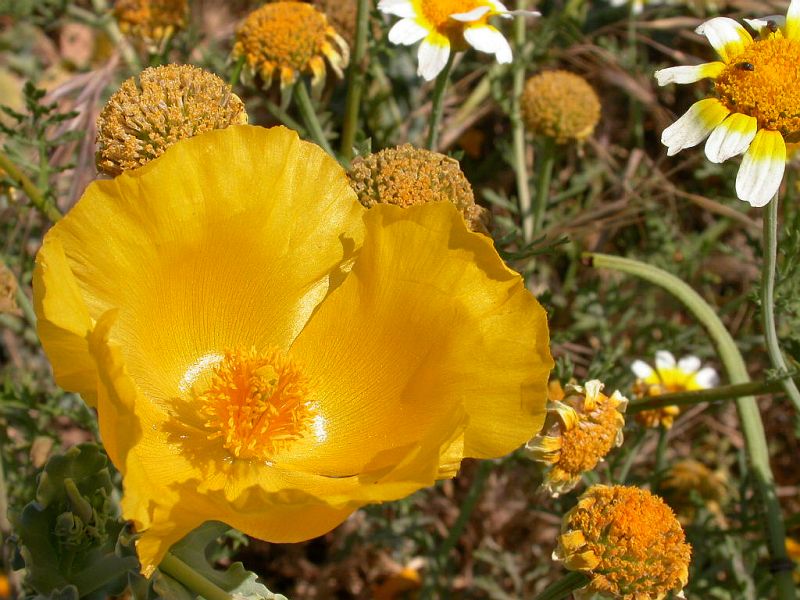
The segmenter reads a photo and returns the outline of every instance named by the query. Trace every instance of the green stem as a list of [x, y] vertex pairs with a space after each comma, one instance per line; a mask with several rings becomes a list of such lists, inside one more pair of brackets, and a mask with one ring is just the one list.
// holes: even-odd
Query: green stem
[[625, 484], [634, 460], [638, 454], [639, 449], [644, 439], [647, 429], [643, 428], [639, 428], [636, 434], [636, 437], [628, 450], [628, 453], [621, 468], [617, 479], [621, 484]]
[[229, 80], [229, 84], [232, 90], [239, 82], [240, 76], [246, 60], [246, 56], [241, 56], [234, 65], [234, 67]]
[[51, 222], [56, 222], [62, 218], [62, 214], [54, 204], [46, 199], [42, 192], [4, 153], [0, 152], [0, 169], [3, 169], [10, 178], [16, 181], [37, 209], [41, 211]]
[[630, 414], [669, 406], [678, 406], [695, 405], [700, 403], [734, 399], [740, 397], [775, 393], [783, 389], [783, 385], [780, 379], [772, 379], [770, 380], [744, 383], [699, 390], [665, 394], [629, 403], [626, 413]]
[[570, 571], [563, 577], [546, 588], [543, 592], [536, 596], [534, 600], [560, 600], [567, 597], [574, 591], [585, 586], [589, 581], [589, 577], [583, 573], [576, 571]]
[[16, 301], [29, 325], [35, 330], [37, 323], [37, 318], [31, 302], [30, 300], [19, 284], [16, 290], [15, 297]]
[[534, 217], [532, 225], [533, 231], [541, 231], [543, 228], [543, 223], [549, 196], [550, 186], [555, 160], [556, 149], [554, 140], [548, 137], [546, 137], [540, 151], [540, 162], [536, 195], [534, 207]]
[[[524, 64], [521, 59], [525, 42], [526, 16], [520, 15], [515, 18], [514, 29], [515, 50], [517, 58], [514, 65], [512, 99], [510, 119], [512, 128], [514, 168], [515, 172], [519, 207], [522, 226], [523, 240], [526, 245], [533, 241], [534, 226], [526, 160], [525, 128], [521, 116], [520, 101], [525, 81], [525, 73]], [[528, 0], [519, 0], [517, 7], [521, 10], [527, 9]]]
[[367, 35], [369, 23], [369, 5], [368, 0], [357, 0], [356, 32], [353, 53], [348, 71], [348, 86], [345, 104], [345, 109], [340, 150], [344, 160], [349, 162], [352, 158], [362, 94], [364, 86], [364, 75], [365, 69], [364, 60], [367, 48]]
[[[767, 541], [775, 574], [777, 596], [778, 600], [794, 600], [796, 596], [789, 562], [785, 547], [785, 530], [780, 505], [777, 499], [762, 420], [753, 396], [745, 396], [737, 399], [736, 403], [750, 463], [765, 512]], [[714, 343], [732, 383], [749, 383], [750, 379], [742, 356], [735, 342], [712, 307], [707, 304], [700, 295], [680, 279], [663, 270], [635, 260], [600, 254], [588, 253], [584, 256], [593, 267], [611, 269], [639, 277], [668, 291], [684, 304], [705, 327]]]
[[176, 556], [168, 552], [158, 567], [160, 571], [179, 582], [189, 590], [195, 594], [202, 596], [206, 600], [233, 600], [233, 597], [191, 567]]
[[667, 443], [668, 429], [661, 424], [658, 428], [658, 438], [656, 452], [655, 470], [654, 477], [659, 479], [666, 466], [666, 457]]
[[436, 558], [439, 563], [446, 563], [449, 554], [455, 546], [460, 538], [472, 514], [483, 491], [484, 485], [493, 466], [492, 461], [484, 460], [480, 464], [478, 469], [474, 477], [469, 491], [460, 508], [460, 512], [456, 521], [450, 530], [448, 536], [437, 552]]
[[297, 101], [297, 104], [307, 129], [311, 138], [330, 155], [336, 157], [328, 141], [320, 124], [307, 89], [303, 80], [298, 80], [294, 87], [294, 97]]
[[[767, 351], [773, 367], [780, 373], [785, 373], [789, 371], [781, 350], [777, 333], [774, 311], [774, 288], [777, 258], [778, 218], [778, 193], [766, 207], [763, 214], [763, 262], [761, 288], [761, 297], [763, 325]], [[800, 412], [800, 392], [792, 379], [788, 377], [781, 379], [784, 391], [794, 405], [796, 411]]]
[[430, 117], [427, 144], [427, 148], [432, 151], [436, 151], [438, 142], [439, 130], [443, 112], [444, 99], [445, 93], [454, 61], [455, 53], [451, 49], [446, 65], [437, 77], [432, 100], [432, 108]]

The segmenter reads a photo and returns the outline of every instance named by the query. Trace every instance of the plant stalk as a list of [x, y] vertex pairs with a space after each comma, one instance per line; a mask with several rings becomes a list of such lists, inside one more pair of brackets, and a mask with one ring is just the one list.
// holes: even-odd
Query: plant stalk
[[583, 573], [576, 571], [570, 571], [563, 577], [546, 588], [543, 592], [536, 596], [534, 600], [560, 600], [569, 596], [574, 591], [586, 585], [589, 581], [589, 577]]
[[437, 77], [432, 100], [432, 108], [430, 117], [427, 144], [427, 148], [432, 151], [436, 151], [438, 144], [439, 130], [442, 118], [445, 93], [454, 61], [455, 52], [451, 50], [446, 65]]
[[556, 149], [554, 140], [546, 136], [539, 154], [541, 161], [539, 167], [538, 179], [532, 227], [534, 232], [543, 230], [543, 223], [549, 197], [550, 185], [555, 161]]
[[4, 170], [9, 177], [14, 180], [25, 193], [36, 208], [46, 216], [53, 224], [62, 218], [62, 214], [52, 202], [48, 201], [38, 187], [12, 162], [8, 156], [0, 151], [0, 168]]
[[[762, 420], [755, 399], [751, 396], [744, 396], [735, 400], [751, 468], [764, 508], [766, 520], [766, 534], [778, 600], [795, 600], [796, 596], [791, 571], [792, 563], [788, 559], [785, 547], [785, 529], [780, 506], [775, 491], [775, 487]], [[583, 255], [592, 267], [614, 270], [636, 276], [661, 287], [677, 298], [706, 328], [716, 348], [730, 380], [733, 384], [751, 383], [744, 360], [733, 339], [712, 307], [708, 305], [698, 293], [677, 277], [663, 270], [635, 260], [601, 254], [587, 253]]]
[[168, 552], [158, 567], [160, 571], [179, 582], [192, 592], [203, 597], [206, 600], [233, 600], [233, 596], [227, 593], [172, 553]]
[[[774, 369], [781, 373], [787, 373], [789, 370], [779, 345], [774, 312], [774, 287], [777, 261], [778, 217], [778, 210], [779, 194], [772, 201], [767, 204], [763, 214], [763, 262], [761, 288], [762, 320], [764, 331], [766, 346], [770, 360]], [[794, 405], [796, 411], [800, 412], [800, 392], [795, 383], [789, 376], [780, 380], [784, 391]]]
[[[525, 81], [525, 66], [521, 59], [525, 43], [525, 33], [526, 17], [522, 15], [515, 16], [514, 31], [515, 52], [517, 59], [513, 64], [513, 81], [511, 111], [510, 117], [513, 141], [513, 154], [518, 200], [524, 244], [528, 245], [533, 241], [534, 225], [534, 216], [531, 209], [531, 199], [526, 159], [525, 127], [522, 121], [520, 104]], [[518, 9], [523, 10], [528, 8], [528, 0], [519, 0]]]
[[780, 391], [784, 388], [780, 379], [764, 380], [698, 390], [665, 394], [640, 400], [633, 401], [628, 404], [626, 413], [631, 414], [646, 410], [650, 410], [670, 406], [686, 406], [709, 402], [734, 399], [740, 397], [775, 393]]
[[369, 24], [369, 5], [368, 0], [357, 0], [356, 34], [353, 53], [348, 71], [348, 86], [345, 104], [345, 111], [340, 149], [343, 159], [348, 162], [352, 159], [362, 94], [364, 86], [364, 77], [365, 67], [364, 62], [367, 49], [367, 36]]
[[307, 89], [305, 84], [302, 80], [298, 80], [294, 87], [294, 97], [297, 101], [297, 104], [307, 129], [311, 138], [331, 156], [336, 157], [336, 156], [325, 135], [317, 116]]

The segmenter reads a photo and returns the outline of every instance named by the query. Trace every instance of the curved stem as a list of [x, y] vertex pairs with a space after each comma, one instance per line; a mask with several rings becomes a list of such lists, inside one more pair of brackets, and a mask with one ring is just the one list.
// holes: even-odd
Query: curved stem
[[589, 581], [589, 577], [581, 572], [574, 571], [570, 571], [563, 577], [546, 588], [543, 592], [536, 596], [534, 600], [560, 600], [569, 596], [574, 591], [586, 585]]
[[[752, 471], [765, 511], [767, 540], [774, 573], [778, 600], [792, 600], [796, 598], [791, 572], [791, 564], [787, 557], [785, 546], [785, 529], [780, 505], [777, 499], [762, 420], [755, 400], [751, 395], [737, 398], [736, 404]], [[584, 256], [592, 267], [610, 269], [636, 276], [661, 287], [677, 298], [704, 325], [716, 347], [731, 382], [735, 384], [750, 382], [745, 363], [733, 339], [712, 307], [707, 304], [700, 295], [680, 279], [663, 270], [635, 260], [600, 254], [588, 253]]]
[[160, 571], [179, 582], [193, 593], [201, 596], [207, 600], [233, 600], [233, 596], [229, 594], [195, 570], [190, 566], [173, 554], [168, 552], [158, 567]]
[[[517, 58], [514, 65], [512, 99], [510, 119], [512, 128], [513, 144], [513, 157], [519, 207], [524, 243], [529, 245], [533, 239], [534, 227], [526, 159], [525, 129], [521, 117], [520, 102], [525, 80], [525, 66], [521, 59], [525, 42], [525, 15], [515, 17], [514, 30], [515, 51]], [[519, 10], [527, 9], [528, 0], [519, 0], [518, 5]]]
[[340, 148], [341, 155], [345, 161], [350, 161], [353, 156], [353, 148], [357, 126], [363, 88], [365, 67], [363, 63], [367, 48], [367, 32], [369, 24], [369, 7], [368, 0], [357, 0], [356, 33], [353, 53], [348, 72], [348, 86], [345, 104], [345, 111]]
[[25, 193], [37, 209], [41, 211], [50, 221], [55, 223], [62, 218], [62, 214], [54, 204], [46, 199], [42, 192], [37, 187], [4, 153], [0, 152], [0, 169], [4, 170], [9, 177], [14, 180]]
[[446, 65], [437, 77], [432, 100], [432, 108], [430, 118], [427, 144], [427, 148], [432, 151], [436, 151], [438, 142], [439, 130], [443, 112], [444, 97], [450, 74], [453, 65], [455, 54], [451, 49]]
[[306, 86], [302, 80], [298, 80], [294, 87], [294, 98], [297, 100], [297, 104], [306, 126], [312, 139], [329, 154], [335, 157], [335, 154], [330, 145], [319, 122]]
[[[777, 258], [778, 194], [766, 207], [763, 214], [763, 262], [761, 288], [762, 320], [767, 350], [772, 366], [781, 373], [785, 373], [789, 370], [780, 348], [775, 321], [774, 308], [774, 287]], [[781, 379], [784, 391], [794, 405], [796, 410], [800, 413], [800, 392], [792, 379], [788, 377]]]

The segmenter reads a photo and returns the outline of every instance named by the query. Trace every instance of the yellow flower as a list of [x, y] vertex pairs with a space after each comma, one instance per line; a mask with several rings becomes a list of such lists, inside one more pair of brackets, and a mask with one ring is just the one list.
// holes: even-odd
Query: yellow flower
[[137, 79], [133, 77], [125, 81], [111, 97], [97, 119], [97, 166], [99, 171], [111, 175], [117, 175], [123, 171], [136, 168], [163, 154], [165, 150], [178, 141], [214, 129], [221, 129], [233, 124], [245, 124], [247, 120], [244, 104], [219, 77], [200, 68], [189, 65], [166, 65], [144, 69]]
[[[655, 368], [640, 360], [635, 360], [631, 367], [637, 379], [633, 387], [633, 393], [636, 398], [653, 397], [663, 394], [706, 389], [717, 386], [720, 378], [712, 367], [701, 367], [701, 360], [694, 356], [686, 356], [677, 361], [669, 351], [656, 351]], [[671, 428], [675, 417], [680, 414], [679, 406], [668, 406], [660, 408], [636, 412], [635, 419], [646, 427], [660, 427]]]
[[301, 541], [327, 532], [363, 504], [400, 498], [455, 473], [463, 457], [498, 457], [523, 444], [543, 423], [546, 384], [551, 364], [545, 313], [516, 274], [504, 265], [487, 237], [468, 231], [453, 205], [438, 203], [405, 209], [383, 205], [366, 210], [357, 201], [340, 166], [321, 149], [283, 128], [265, 129], [244, 125], [217, 130], [180, 142], [146, 166], [91, 185], [76, 206], [45, 235], [33, 278], [39, 334], [59, 384], [96, 406], [106, 452], [123, 475], [122, 513], [142, 533], [136, 545], [144, 572], [150, 574], [171, 545], [206, 520], [221, 520], [255, 537], [275, 542]]
[[356, 0], [312, 0], [312, 4], [325, 14], [328, 20], [337, 32], [351, 45], [354, 43], [355, 39], [357, 8]]
[[326, 74], [325, 60], [326, 56], [337, 77], [343, 77], [342, 69], [349, 63], [349, 50], [346, 42], [328, 23], [326, 16], [312, 5], [300, 2], [276, 2], [263, 6], [252, 12], [238, 28], [232, 55], [237, 60], [243, 57], [246, 65], [245, 72], [251, 77], [260, 76], [266, 87], [270, 86], [274, 74], [279, 73], [281, 90], [293, 84], [301, 74], [312, 73], [312, 87], [318, 90], [324, 85]]
[[785, 542], [786, 550], [790, 560], [792, 560], [795, 564], [793, 576], [796, 583], [800, 584], [800, 542], [799, 542], [792, 538], [787, 537]]
[[512, 51], [508, 42], [499, 30], [488, 24], [488, 19], [495, 15], [508, 18], [515, 14], [537, 16], [538, 12], [520, 10], [510, 11], [498, 0], [379, 0], [378, 10], [401, 18], [388, 33], [389, 41], [396, 44], [411, 45], [422, 40], [418, 52], [418, 74], [427, 80], [432, 80], [443, 70], [450, 57], [451, 50], [456, 51], [464, 50], [468, 45], [482, 52], [494, 54], [499, 63], [511, 63]]
[[655, 73], [659, 85], [692, 83], [707, 77], [714, 80], [715, 96], [698, 101], [677, 121], [663, 132], [662, 141], [667, 147], [670, 156], [685, 148], [693, 147], [707, 138], [705, 153], [710, 161], [719, 163], [745, 152], [736, 180], [736, 190], [738, 197], [754, 206], [764, 206], [777, 193], [782, 180], [787, 158], [787, 143], [800, 140], [800, 0], [791, 0], [785, 21], [780, 17], [745, 21], [760, 35], [755, 41], [739, 23], [727, 17], [714, 18], [697, 27], [697, 33], [705, 35], [722, 60], [694, 66], [682, 66], [663, 69]]
[[667, 472], [665, 477], [660, 483], [660, 491], [669, 504], [682, 514], [691, 519], [694, 517], [695, 509], [691, 499], [691, 494], [696, 493], [704, 502], [709, 510], [716, 514], [721, 514], [721, 504], [725, 497], [725, 485], [720, 476], [709, 469], [704, 464], [692, 459], [687, 459], [675, 462]]
[[597, 380], [586, 382], [585, 387], [568, 384], [562, 394], [559, 386], [550, 388], [546, 419], [542, 431], [526, 445], [533, 459], [548, 464], [549, 468], [545, 474], [543, 485], [554, 497], [569, 491], [578, 484], [583, 473], [592, 469], [616, 446], [623, 442], [624, 412], [628, 401], [617, 390], [609, 397], [601, 393], [604, 384]]
[[687, 582], [691, 548], [686, 542], [683, 530], [669, 507], [658, 497], [645, 490], [633, 487], [595, 485], [584, 493], [575, 507], [564, 516], [554, 558], [563, 561], [567, 569], [583, 572], [590, 577], [589, 585], [575, 592], [576, 599], [591, 598], [593, 594], [624, 600], [661, 600], [671, 591], [680, 592]]
[[534, 133], [552, 138], [559, 144], [564, 144], [571, 140], [583, 141], [593, 133], [600, 116], [600, 102], [594, 90], [583, 77], [567, 71], [555, 70], [540, 73], [527, 80], [521, 99], [521, 106], [526, 126]]
[[442, 154], [404, 144], [395, 148], [389, 148], [354, 160], [349, 174], [350, 182], [361, 204], [368, 208], [377, 204], [383, 203], [406, 207], [431, 202], [450, 201], [458, 208], [471, 230], [485, 232], [489, 212], [475, 203], [472, 187], [460, 168], [458, 161]]
[[157, 43], [169, 37], [176, 31], [185, 27], [188, 18], [189, 10], [188, 0], [117, 0], [114, 5], [114, 14], [121, 31], [126, 34], [139, 38], [148, 43]]

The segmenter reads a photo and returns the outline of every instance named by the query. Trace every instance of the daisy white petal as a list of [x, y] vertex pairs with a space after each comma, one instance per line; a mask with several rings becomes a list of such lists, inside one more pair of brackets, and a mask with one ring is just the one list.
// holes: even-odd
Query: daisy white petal
[[723, 120], [729, 114], [729, 110], [716, 98], [707, 98], [699, 101], [692, 105], [687, 112], [674, 123], [663, 131], [661, 141], [668, 149], [667, 153], [670, 157], [683, 149], [695, 146], [704, 140]]
[[643, 361], [639, 360], [635, 360], [631, 365], [631, 369], [638, 379], [646, 380], [648, 378], [653, 375], [654, 371], [651, 366]]
[[679, 66], [662, 69], [655, 72], [658, 85], [663, 86], [670, 83], [683, 84], [693, 83], [706, 78], [714, 79], [725, 69], [726, 65], [721, 62], [720, 61], [691, 66]]
[[656, 370], [669, 369], [674, 368], [676, 364], [676, 361], [674, 356], [670, 351], [660, 350], [656, 352], [655, 358]]
[[490, 6], [481, 6], [467, 12], [451, 14], [448, 18], [463, 22], [473, 22], [478, 20], [491, 11]]
[[678, 362], [678, 369], [687, 375], [696, 373], [701, 367], [701, 362], [699, 358], [695, 356], [691, 356], [682, 357]]
[[800, 39], [800, 0], [792, 0], [787, 11], [784, 33], [785, 37], [792, 39]]
[[394, 15], [399, 17], [406, 18], [414, 17], [416, 13], [412, 0], [381, 0], [378, 4], [378, 8], [381, 12]]
[[744, 152], [749, 146], [757, 132], [757, 119], [741, 113], [733, 113], [716, 127], [707, 140], [705, 147], [705, 153], [710, 162], [721, 163], [730, 158]]
[[509, 12], [505, 5], [501, 2], [497, 0], [489, 0], [489, 4], [491, 5], [493, 12], [504, 13]]
[[725, 17], [716, 17], [700, 25], [696, 30], [697, 34], [705, 35], [712, 46], [726, 63], [739, 54], [749, 45], [754, 42], [751, 36], [736, 20]]
[[500, 17], [509, 19], [515, 16], [536, 17], [541, 16], [541, 13], [537, 11], [525, 10], [514, 10], [512, 11], [498, 11], [497, 13]]
[[762, 18], [750, 19], [744, 18], [743, 21], [747, 23], [750, 27], [762, 37], [766, 36], [769, 32], [770, 23], [774, 23], [776, 25], [783, 31], [785, 27], [786, 19], [783, 15], [772, 15]]
[[780, 132], [764, 129], [759, 130], [745, 155], [737, 175], [736, 184], [736, 190], [738, 197], [756, 207], [764, 206], [775, 196], [780, 186], [785, 168], [786, 156], [786, 145]]
[[410, 18], [404, 18], [397, 22], [390, 30], [388, 36], [389, 41], [396, 44], [411, 45], [419, 41], [428, 35], [429, 31], [415, 20]]
[[[450, 46], [445, 37], [444, 43], [433, 43], [430, 36], [420, 44], [418, 52], [418, 74], [428, 81], [433, 80], [444, 68], [447, 63], [450, 53]], [[436, 37], [437, 42], [441, 41]]]
[[465, 40], [473, 47], [479, 51], [494, 54], [498, 62], [502, 64], [512, 62], [512, 51], [508, 42], [501, 32], [491, 26], [485, 25], [468, 27], [464, 33]]
[[710, 367], [705, 367], [700, 369], [695, 376], [695, 383], [700, 387], [704, 389], [715, 387], [719, 384], [719, 377], [716, 371]]

